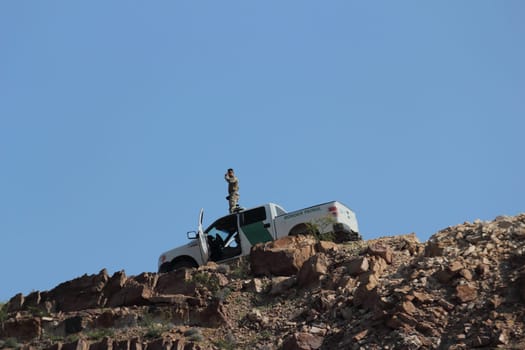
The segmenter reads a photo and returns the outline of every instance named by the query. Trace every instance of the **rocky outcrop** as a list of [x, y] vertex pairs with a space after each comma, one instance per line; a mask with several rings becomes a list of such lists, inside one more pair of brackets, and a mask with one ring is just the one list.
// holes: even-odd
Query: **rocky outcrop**
[[27, 348], [44, 349], [262, 349], [464, 349], [489, 348], [516, 349], [525, 347], [525, 214], [512, 217], [499, 217], [490, 222], [477, 221], [447, 228], [435, 234], [424, 244], [413, 234], [388, 237], [367, 241], [336, 244], [299, 236], [254, 246], [250, 260], [240, 259], [226, 266], [212, 264], [196, 269], [185, 269], [163, 274], [146, 273], [127, 277], [123, 271], [109, 276], [105, 270], [95, 275], [86, 275], [60, 285], [49, 291], [14, 296], [4, 307], [5, 318], [0, 329], [0, 347], [14, 347], [13, 338]]
[[314, 238], [307, 236], [289, 236], [278, 240], [256, 245], [252, 248], [250, 255], [250, 260], [252, 272], [255, 276], [265, 275], [288, 276], [295, 275], [299, 270], [305, 261], [312, 257], [316, 252], [315, 247], [317, 242]]

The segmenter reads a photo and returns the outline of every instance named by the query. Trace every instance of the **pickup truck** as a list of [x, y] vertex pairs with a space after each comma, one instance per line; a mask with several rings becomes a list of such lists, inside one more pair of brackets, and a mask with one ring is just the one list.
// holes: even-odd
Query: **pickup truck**
[[209, 261], [221, 263], [249, 254], [252, 246], [258, 243], [270, 241], [290, 235], [307, 234], [316, 234], [320, 237], [324, 234], [332, 234], [336, 241], [361, 240], [354, 211], [337, 201], [325, 203], [287, 213], [280, 205], [270, 203], [248, 209], [244, 209], [220, 218], [215, 221], [204, 231], [202, 226], [203, 216], [203, 210], [200, 211], [198, 226], [198, 230], [188, 232], [187, 236], [190, 242], [161, 254], [158, 261], [158, 272], [166, 272], [185, 267], [197, 267], [205, 264]]

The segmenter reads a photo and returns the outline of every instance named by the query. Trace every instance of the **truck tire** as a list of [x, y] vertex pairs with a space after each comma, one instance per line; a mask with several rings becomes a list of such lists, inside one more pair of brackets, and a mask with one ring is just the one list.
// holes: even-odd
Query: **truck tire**
[[310, 225], [304, 224], [306, 223], [302, 223], [295, 226], [290, 230], [289, 235], [289, 236], [306, 235], [312, 235], [316, 236], [318, 233], [318, 231]]
[[182, 260], [176, 261], [171, 264], [172, 271], [176, 270], [180, 268], [195, 268], [199, 266], [193, 261], [188, 259], [184, 259]]
[[175, 260], [169, 263], [166, 263], [162, 265], [159, 269], [159, 273], [163, 273], [167, 272], [174, 271], [181, 268], [191, 268], [198, 267], [197, 263], [195, 262], [191, 259], [187, 258], [182, 258], [184, 259]]

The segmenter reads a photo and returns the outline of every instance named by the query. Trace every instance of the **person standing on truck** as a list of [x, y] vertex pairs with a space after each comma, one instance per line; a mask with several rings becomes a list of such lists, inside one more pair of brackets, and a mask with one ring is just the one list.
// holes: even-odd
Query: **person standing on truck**
[[225, 179], [228, 184], [228, 194], [229, 194], [226, 198], [229, 203], [229, 212], [234, 213], [238, 205], [239, 195], [238, 190], [239, 192], [239, 182], [237, 177], [236, 177], [232, 168], [229, 168], [225, 175]]

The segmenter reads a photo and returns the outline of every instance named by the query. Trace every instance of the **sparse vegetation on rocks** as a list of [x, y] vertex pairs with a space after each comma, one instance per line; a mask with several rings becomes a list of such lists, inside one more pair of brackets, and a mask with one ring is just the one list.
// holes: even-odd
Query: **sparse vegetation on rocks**
[[7, 304], [5, 303], [0, 302], [0, 330], [3, 323], [7, 318]]
[[263, 349], [267, 350], [314, 349], [520, 349], [525, 347], [525, 214], [512, 217], [499, 217], [490, 222], [478, 221], [445, 228], [422, 244], [413, 233], [370, 240], [337, 244], [303, 236], [291, 237], [255, 246], [250, 256], [225, 265], [210, 264], [196, 269], [182, 269], [164, 274], [146, 273], [136, 276], [127, 276], [122, 271], [109, 276], [105, 270], [63, 283], [51, 290], [16, 296], [0, 307], [0, 348], [65, 349], [71, 348], [126, 349]]

